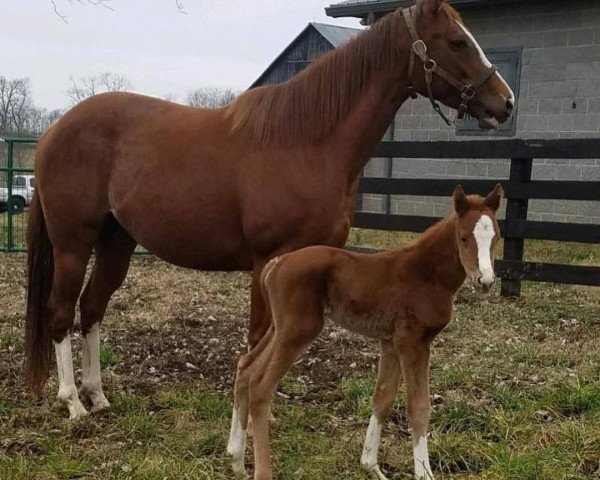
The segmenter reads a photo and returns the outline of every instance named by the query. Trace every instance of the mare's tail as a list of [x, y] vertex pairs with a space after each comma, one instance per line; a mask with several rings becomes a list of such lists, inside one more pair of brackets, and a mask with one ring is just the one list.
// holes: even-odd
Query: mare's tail
[[25, 368], [25, 378], [26, 384], [34, 393], [41, 395], [49, 374], [52, 345], [51, 330], [47, 306], [51, 289], [54, 270], [54, 263], [52, 247], [48, 234], [44, 215], [38, 194], [36, 192], [29, 207], [29, 216], [27, 228], [27, 256], [28, 288], [26, 313]]

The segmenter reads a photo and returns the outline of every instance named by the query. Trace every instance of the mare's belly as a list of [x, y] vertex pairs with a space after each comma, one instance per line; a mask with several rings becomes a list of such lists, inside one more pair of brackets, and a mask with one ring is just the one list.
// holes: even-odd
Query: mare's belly
[[233, 216], [222, 216], [218, 219], [210, 220], [185, 218], [185, 216], [156, 216], [149, 212], [145, 215], [135, 217], [127, 216], [120, 218], [119, 213], [115, 212], [116, 218], [130, 235], [143, 247], [151, 253], [170, 263], [183, 267], [201, 270], [229, 271], [234, 270], [252, 270], [252, 255], [249, 247], [242, 234], [241, 229]]
[[336, 324], [352, 332], [362, 335], [377, 339], [388, 340], [392, 339], [394, 328], [394, 320], [389, 316], [384, 315], [379, 312], [352, 312], [342, 308], [327, 308], [327, 315]]

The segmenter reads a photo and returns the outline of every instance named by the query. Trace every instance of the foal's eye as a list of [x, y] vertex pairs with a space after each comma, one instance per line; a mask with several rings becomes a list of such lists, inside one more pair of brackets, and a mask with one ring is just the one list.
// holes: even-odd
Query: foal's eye
[[468, 239], [467, 236], [463, 235], [462, 237], [461, 235], [461, 240], [463, 243], [467, 243]]
[[454, 40], [450, 41], [451, 46], [458, 49], [463, 48], [467, 48], [468, 46], [468, 44], [466, 40], [464, 39], [456, 39], [458, 40]]

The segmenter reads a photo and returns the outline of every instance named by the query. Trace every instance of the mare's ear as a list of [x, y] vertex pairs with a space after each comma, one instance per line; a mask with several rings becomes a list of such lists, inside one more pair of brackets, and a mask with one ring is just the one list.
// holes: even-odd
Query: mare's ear
[[485, 205], [494, 211], [497, 211], [500, 205], [500, 203], [504, 195], [504, 190], [501, 184], [497, 184], [493, 190], [489, 193], [485, 199]]
[[417, 7], [417, 11], [422, 14], [436, 15], [440, 10], [441, 6], [446, 0], [418, 0], [416, 5]]
[[470, 205], [466, 195], [461, 185], [459, 185], [454, 189], [453, 196], [454, 208], [457, 214], [460, 216], [464, 215], [469, 209]]

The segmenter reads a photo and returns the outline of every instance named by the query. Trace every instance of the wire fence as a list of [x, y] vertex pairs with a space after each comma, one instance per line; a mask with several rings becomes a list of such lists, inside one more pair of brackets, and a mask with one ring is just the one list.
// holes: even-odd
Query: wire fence
[[31, 201], [35, 187], [34, 170], [34, 158], [37, 139], [33, 138], [2, 138], [0, 154], [0, 251], [9, 252], [19, 252], [25, 250], [25, 236], [28, 213], [28, 206]]

